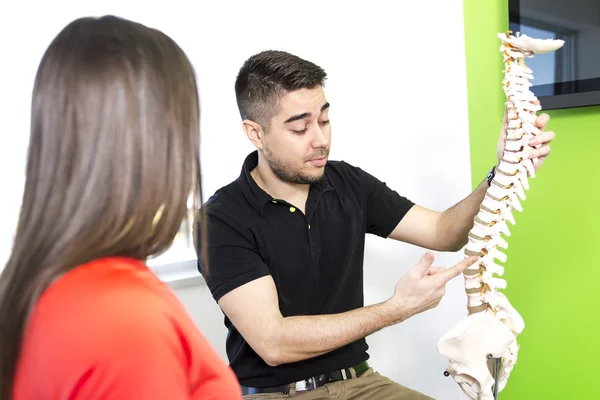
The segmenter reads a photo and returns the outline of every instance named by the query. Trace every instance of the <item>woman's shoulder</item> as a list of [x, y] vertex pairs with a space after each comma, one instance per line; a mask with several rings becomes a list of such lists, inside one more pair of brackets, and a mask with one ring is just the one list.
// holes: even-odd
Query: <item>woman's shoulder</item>
[[130, 314], [141, 316], [145, 315], [141, 312], [145, 308], [154, 308], [164, 302], [164, 296], [169, 292], [156, 276], [142, 262], [133, 259], [116, 257], [96, 260], [75, 268], [57, 279], [39, 298], [32, 317], [43, 320], [47, 318], [54, 319], [58, 314], [62, 318], [70, 318], [80, 321], [88, 319], [95, 321], [105, 315], [110, 315], [114, 319], [117, 315]]
[[70, 337], [79, 337], [71, 344], [100, 345], [107, 350], [109, 341], [115, 347], [119, 337], [127, 338], [141, 333], [149, 329], [153, 330], [169, 328], [168, 324], [173, 321], [170, 314], [178, 312], [174, 296], [164, 284], [140, 261], [124, 258], [107, 258], [94, 261], [78, 267], [58, 279], [43, 293], [34, 309], [31, 317], [29, 333], [35, 336], [43, 331], [43, 341], [63, 342]]

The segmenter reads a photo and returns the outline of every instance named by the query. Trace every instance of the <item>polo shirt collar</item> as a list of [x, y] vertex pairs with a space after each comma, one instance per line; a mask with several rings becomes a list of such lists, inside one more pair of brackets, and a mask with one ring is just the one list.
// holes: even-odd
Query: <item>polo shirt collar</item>
[[[246, 157], [239, 177], [238, 182], [244, 195], [253, 208], [262, 216], [264, 216], [264, 208], [267, 203], [271, 202], [275, 199], [262, 189], [258, 185], [251, 175], [251, 171], [258, 165], [258, 152], [256, 149]], [[320, 181], [312, 185], [310, 191], [316, 191], [320, 194], [333, 189], [330, 184], [325, 174]]]

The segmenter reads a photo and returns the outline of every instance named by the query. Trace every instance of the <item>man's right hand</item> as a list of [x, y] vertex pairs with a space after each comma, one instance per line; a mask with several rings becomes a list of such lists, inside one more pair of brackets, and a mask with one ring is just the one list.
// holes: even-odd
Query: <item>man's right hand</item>
[[399, 322], [410, 317], [436, 307], [440, 302], [445, 293], [445, 286], [447, 282], [461, 274], [467, 268], [477, 261], [478, 257], [474, 256], [463, 260], [449, 269], [432, 266], [434, 260], [434, 256], [431, 252], [427, 252], [419, 261], [416, 266], [400, 279], [395, 288], [395, 293], [388, 303], [394, 307], [398, 314]]

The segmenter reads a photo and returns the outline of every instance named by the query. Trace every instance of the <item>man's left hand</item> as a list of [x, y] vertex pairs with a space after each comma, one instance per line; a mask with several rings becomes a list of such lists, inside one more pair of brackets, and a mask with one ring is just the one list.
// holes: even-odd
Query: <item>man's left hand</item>
[[[537, 117], [535, 123], [536, 127], [540, 129], [541, 133], [537, 135], [530, 140], [529, 145], [536, 148], [530, 151], [529, 156], [530, 159], [535, 160], [534, 165], [534, 169], [537, 171], [543, 163], [550, 153], [551, 149], [549, 144], [555, 139], [555, 133], [551, 131], [545, 131], [545, 128], [550, 118], [548, 114], [543, 113]], [[503, 156], [507, 134], [508, 120], [507, 114], [505, 111], [503, 124], [498, 142], [497, 153], [499, 163]]]

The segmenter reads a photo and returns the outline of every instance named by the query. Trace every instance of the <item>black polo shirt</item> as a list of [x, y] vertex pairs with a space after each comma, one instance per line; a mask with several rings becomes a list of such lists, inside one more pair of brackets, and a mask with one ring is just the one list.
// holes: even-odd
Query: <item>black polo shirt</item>
[[[215, 300], [245, 283], [266, 275], [271, 275], [278, 291], [279, 306], [283, 316], [331, 314], [342, 313], [363, 306], [363, 265], [365, 238], [366, 232], [386, 238], [414, 203], [389, 188], [382, 182], [359, 168], [342, 161], [328, 161], [322, 181], [311, 185], [304, 214], [293, 205], [270, 196], [257, 185], [249, 173], [257, 166], [258, 156], [256, 150], [246, 158], [239, 178], [216, 192], [205, 204], [208, 232], [208, 253], [209, 273], [203, 274]], [[366, 339], [362, 339], [331, 352], [312, 359], [271, 367], [261, 360], [225, 315], [225, 324], [229, 331], [226, 342], [226, 348], [231, 367], [242, 385], [260, 387], [282, 385], [334, 370], [350, 367], [368, 359]], [[203, 272], [201, 263], [198, 269]]]

